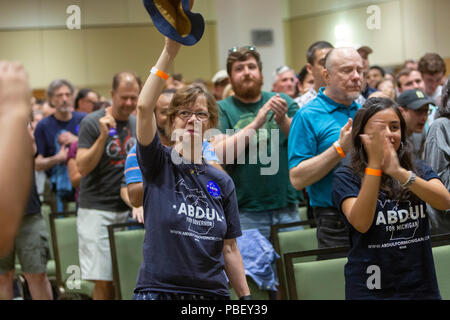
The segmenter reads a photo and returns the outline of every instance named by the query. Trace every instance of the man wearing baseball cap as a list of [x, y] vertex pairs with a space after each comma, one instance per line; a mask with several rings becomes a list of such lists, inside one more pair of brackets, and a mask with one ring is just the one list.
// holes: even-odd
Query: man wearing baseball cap
[[373, 51], [370, 47], [363, 45], [364, 46], [360, 46], [357, 50], [363, 60], [363, 69], [366, 71], [368, 71], [370, 66], [369, 59], [368, 57]]
[[419, 159], [421, 157], [424, 141], [415, 141], [411, 139], [413, 133], [422, 133], [428, 118], [429, 105], [434, 103], [432, 99], [428, 98], [422, 90], [406, 90], [397, 99], [401, 111], [406, 123], [407, 129], [407, 135], [414, 147], [414, 152]]
[[378, 90], [370, 86], [367, 80], [370, 68], [369, 55], [374, 51], [369, 47], [365, 45], [364, 45], [362, 46], [356, 46], [355, 48], [361, 57], [363, 62], [363, 76], [361, 88], [361, 93], [360, 97], [356, 100], [356, 102], [362, 105], [364, 104], [371, 94], [377, 91]]
[[224, 88], [229, 84], [229, 80], [228, 75], [226, 70], [220, 70], [212, 77], [213, 88], [212, 92], [217, 101], [222, 100]]

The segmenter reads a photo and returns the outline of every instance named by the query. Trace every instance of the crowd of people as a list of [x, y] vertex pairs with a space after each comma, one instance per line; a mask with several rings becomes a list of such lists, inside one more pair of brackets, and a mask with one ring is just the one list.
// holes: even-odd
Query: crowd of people
[[[135, 252], [144, 256], [133, 296], [138, 300], [179, 299], [229, 299], [228, 280], [240, 299], [252, 299], [246, 280], [243, 260], [236, 240], [245, 230], [256, 229], [270, 242], [270, 226], [300, 221], [299, 205], [307, 201], [315, 221], [319, 248], [351, 246], [345, 273], [347, 299], [440, 298], [431, 251], [430, 234], [450, 233], [450, 121], [449, 84], [445, 62], [437, 53], [426, 53], [419, 61], [407, 60], [395, 74], [369, 63], [372, 48], [336, 48], [328, 41], [316, 41], [306, 51], [306, 64], [298, 73], [284, 64], [273, 71], [272, 91], [263, 91], [262, 58], [255, 46], [234, 47], [229, 50], [225, 70], [219, 70], [209, 82], [199, 79], [187, 85], [180, 74], [168, 75], [181, 44], [166, 38], [163, 51], [151, 70], [145, 82], [134, 72], [118, 72], [113, 79], [110, 100], [87, 88], [76, 89], [68, 80], [58, 79], [49, 84], [46, 101], [32, 99], [23, 66], [0, 61], [0, 119], [2, 123], [1, 156], [3, 196], [0, 202], [0, 299], [13, 299], [14, 260], [17, 253], [33, 299], [52, 299], [53, 295], [46, 271], [49, 250], [45, 224], [40, 213], [42, 200], [51, 203], [53, 211], [63, 212], [69, 202], [76, 202], [81, 279], [95, 281], [93, 299], [114, 299], [111, 256], [106, 225], [134, 220], [142, 223], [146, 231], [144, 245]], [[366, 284], [368, 265], [379, 265], [383, 275], [380, 290], [369, 290]], [[52, 195], [51, 199], [42, 199], [47, 180]]]

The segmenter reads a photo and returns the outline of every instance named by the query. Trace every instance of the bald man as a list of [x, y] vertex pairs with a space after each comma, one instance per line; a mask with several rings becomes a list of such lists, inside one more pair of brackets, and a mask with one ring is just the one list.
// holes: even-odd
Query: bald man
[[352, 120], [356, 112], [361, 106], [354, 101], [359, 97], [361, 88], [363, 65], [362, 58], [354, 48], [339, 48], [331, 50], [327, 55], [323, 75], [327, 87], [321, 87], [316, 98], [310, 102], [306, 108], [301, 108], [296, 114], [293, 119], [290, 132], [288, 148], [290, 181], [296, 189], [300, 190], [306, 187], [317, 226], [317, 237], [320, 248], [349, 245], [347, 227], [340, 218], [338, 211], [333, 207], [332, 198], [332, 187], [333, 173], [336, 167], [349, 152], [351, 141], [351, 128]]
[[115, 223], [123, 223], [127, 221], [130, 209], [120, 196], [120, 191], [127, 153], [135, 145], [136, 119], [132, 114], [136, 107], [142, 81], [135, 75], [127, 72], [121, 72], [114, 77], [113, 86], [111, 93], [112, 103], [110, 107], [96, 111], [86, 116], [81, 123], [79, 131], [79, 139], [76, 160], [79, 171], [82, 176], [79, 195], [79, 205], [77, 221], [79, 240], [79, 254], [82, 279], [95, 281], [93, 297], [96, 300], [109, 300], [114, 299], [114, 290], [112, 282], [112, 265], [107, 230], [106, 226]]

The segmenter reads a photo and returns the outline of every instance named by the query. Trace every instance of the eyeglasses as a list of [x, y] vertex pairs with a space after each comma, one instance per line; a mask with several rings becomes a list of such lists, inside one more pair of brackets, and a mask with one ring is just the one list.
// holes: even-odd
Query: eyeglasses
[[208, 112], [201, 112], [203, 111], [198, 112], [194, 112], [186, 110], [180, 110], [182, 111], [178, 111], [177, 116], [183, 120], [187, 120], [191, 118], [194, 113], [196, 118], [196, 119], [203, 122], [208, 120], [210, 116]]
[[245, 49], [251, 51], [256, 51], [256, 47], [252, 45], [247, 45], [249, 46], [245, 46], [239, 47], [237, 46], [233, 47], [228, 50], [228, 54], [229, 54], [239, 51], [241, 49]]

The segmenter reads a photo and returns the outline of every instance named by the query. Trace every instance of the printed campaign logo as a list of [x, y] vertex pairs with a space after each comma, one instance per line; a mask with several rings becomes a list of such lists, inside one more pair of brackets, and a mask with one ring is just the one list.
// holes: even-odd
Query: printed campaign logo
[[207, 185], [207, 189], [210, 195], [216, 198], [218, 198], [220, 196], [221, 192], [219, 187], [215, 182], [211, 180], [212, 181], [208, 181]]
[[202, 202], [207, 208], [208, 206], [207, 200], [206, 196], [203, 191], [196, 188], [192, 189], [188, 187], [184, 179], [180, 179], [175, 186], [176, 191], [174, 192], [180, 194], [181, 194], [185, 202], [191, 202], [188, 204], [195, 206], [199, 206]]
[[426, 218], [423, 208], [423, 204], [412, 206], [410, 201], [404, 201], [390, 200], [382, 201], [378, 200], [380, 206], [383, 210], [378, 212], [376, 220], [376, 225], [386, 225], [386, 232], [390, 232], [390, 241], [401, 240], [406, 240], [414, 238], [419, 227], [420, 223], [420, 219]]
[[[185, 202], [180, 202], [180, 206], [173, 205], [173, 209], [177, 210], [177, 215], [186, 215], [187, 230], [198, 235], [207, 235], [215, 225], [215, 222], [223, 222], [225, 218], [217, 211], [213, 208], [210, 208], [207, 199], [206, 195], [201, 189], [195, 188], [189, 188], [184, 179], [180, 179], [175, 186], [175, 193], [180, 194]], [[221, 192], [217, 185], [212, 187], [213, 192]]]
[[136, 143], [136, 139], [132, 136], [132, 132], [128, 127], [124, 127], [120, 133], [114, 128], [110, 129], [109, 134], [110, 137], [105, 147], [105, 151], [109, 159], [111, 166], [123, 166], [125, 163], [127, 155], [131, 149]]

